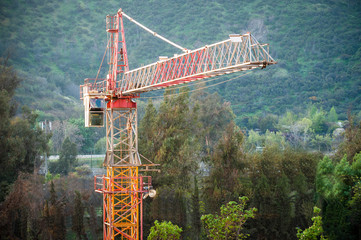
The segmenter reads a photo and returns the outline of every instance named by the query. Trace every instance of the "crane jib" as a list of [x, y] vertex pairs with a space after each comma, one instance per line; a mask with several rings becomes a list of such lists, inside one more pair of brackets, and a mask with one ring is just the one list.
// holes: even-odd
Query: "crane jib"
[[256, 68], [263, 68], [268, 65], [276, 63], [269, 54], [268, 45], [262, 45], [250, 34], [241, 35], [242, 41], [233, 41], [230, 39], [217, 43], [177, 56], [167, 59], [163, 59], [155, 63], [136, 69], [124, 73], [122, 78], [117, 82], [118, 90], [123, 95], [130, 95], [172, 86], [202, 79], [234, 72], [249, 70]]

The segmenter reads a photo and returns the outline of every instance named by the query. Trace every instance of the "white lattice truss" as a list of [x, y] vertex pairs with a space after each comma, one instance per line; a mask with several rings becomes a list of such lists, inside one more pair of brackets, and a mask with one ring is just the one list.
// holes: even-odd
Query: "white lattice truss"
[[106, 136], [107, 152], [105, 165], [114, 167], [125, 166], [137, 166], [141, 165], [140, 159], [138, 153], [138, 145], [137, 138], [138, 140], [137, 129], [137, 110], [132, 108], [127, 109], [106, 109]]
[[129, 95], [166, 87], [196, 80], [235, 72], [248, 70], [256, 68], [263, 68], [275, 62], [269, 54], [269, 49], [268, 44], [261, 44], [250, 34], [241, 35], [235, 40], [231, 38], [227, 40], [191, 51], [187, 53], [154, 63], [140, 68], [125, 72], [122, 79], [117, 82], [117, 91], [125, 95]]

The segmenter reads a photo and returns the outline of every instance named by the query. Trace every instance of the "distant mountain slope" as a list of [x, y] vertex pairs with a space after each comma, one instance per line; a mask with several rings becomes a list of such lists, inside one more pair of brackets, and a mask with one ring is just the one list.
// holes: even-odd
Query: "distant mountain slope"
[[[78, 96], [78, 85], [87, 77], [94, 77], [99, 67], [106, 43], [105, 15], [115, 13], [120, 7], [131, 16], [148, 27], [185, 47], [192, 49], [226, 39], [230, 33], [251, 31], [261, 42], [270, 42], [271, 54], [280, 64], [261, 71], [256, 71], [246, 77], [219, 86], [216, 90], [231, 103], [240, 124], [245, 116], [257, 113], [283, 113], [286, 109], [300, 111], [310, 102], [318, 103], [326, 109], [336, 106], [337, 111], [345, 113], [350, 106], [355, 111], [361, 111], [361, 4], [360, 0], [316, 1], [311, 0], [275, 1], [241, 1], [237, 0], [199, 1], [190, 0], [178, 1], [161, 0], [157, 1], [136, 1], [56, 0], [2, 0], [0, 4], [0, 55], [10, 52], [12, 62], [24, 79], [23, 88], [18, 91], [18, 100], [39, 110], [44, 118], [65, 118], [74, 107], [79, 111], [81, 102], [76, 100]], [[158, 56], [163, 55], [171, 56], [180, 51], [156, 39], [125, 19], [126, 37], [131, 68], [156, 61]]]

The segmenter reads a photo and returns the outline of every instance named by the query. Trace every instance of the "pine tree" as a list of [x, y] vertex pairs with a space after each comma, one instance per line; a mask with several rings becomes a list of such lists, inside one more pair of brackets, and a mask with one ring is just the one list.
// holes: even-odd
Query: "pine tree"
[[65, 219], [64, 212], [64, 203], [60, 200], [58, 200], [53, 181], [51, 182], [50, 197], [50, 201], [51, 205], [48, 209], [49, 215], [48, 220], [49, 218], [49, 223], [48, 223], [50, 235], [51, 235], [51, 239], [58, 240], [60, 240], [65, 239], [66, 233]]
[[82, 202], [81, 195], [78, 191], [75, 191], [74, 210], [72, 217], [72, 230], [76, 233], [77, 237], [77, 239], [81, 240], [83, 237], [83, 239], [87, 239], [87, 237], [85, 231], [83, 217], [84, 219], [84, 207]]
[[196, 176], [194, 176], [194, 192], [192, 195], [192, 219], [193, 235], [193, 239], [199, 239], [199, 236], [201, 232], [201, 219], [199, 201], [199, 194], [198, 181]]

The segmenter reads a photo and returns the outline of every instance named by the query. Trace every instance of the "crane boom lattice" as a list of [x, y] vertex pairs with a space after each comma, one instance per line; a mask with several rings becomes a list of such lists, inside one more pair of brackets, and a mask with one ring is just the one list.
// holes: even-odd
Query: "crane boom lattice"
[[129, 95], [153, 90], [189, 82], [206, 78], [241, 71], [250, 70], [256, 68], [261, 68], [274, 63], [274, 61], [269, 53], [267, 44], [263, 45], [259, 44], [257, 40], [250, 34], [239, 36], [237, 41], [232, 39], [213, 44], [190, 52], [154, 63], [137, 69], [126, 72], [121, 80], [117, 82], [118, 89], [124, 95]]

